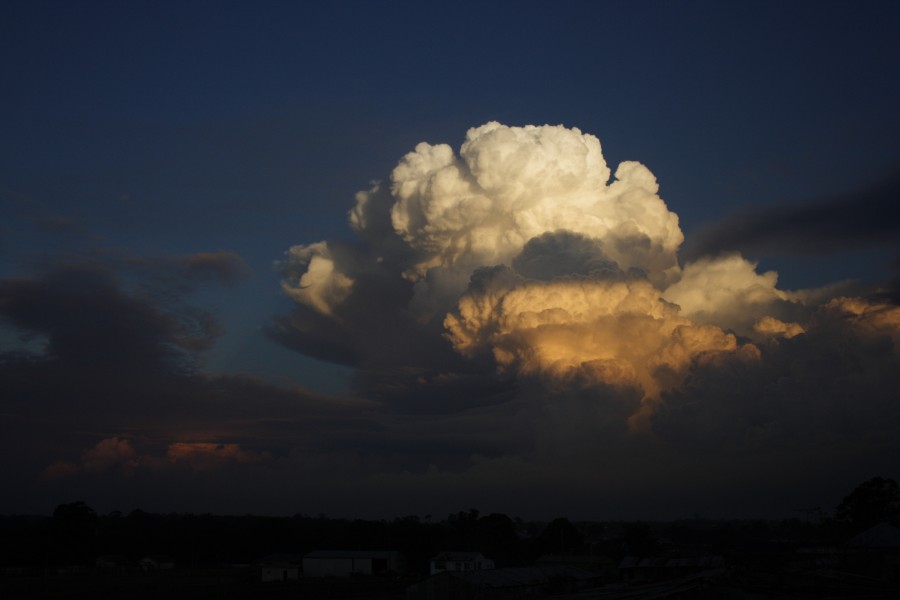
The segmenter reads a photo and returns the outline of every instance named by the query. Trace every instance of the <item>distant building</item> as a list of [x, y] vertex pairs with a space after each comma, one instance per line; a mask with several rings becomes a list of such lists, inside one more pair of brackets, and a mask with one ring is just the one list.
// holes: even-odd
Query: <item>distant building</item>
[[852, 548], [863, 549], [896, 550], [900, 550], [900, 529], [886, 522], [883, 522], [861, 533], [850, 540], [849, 544]]
[[100, 555], [95, 561], [95, 566], [97, 569], [110, 571], [111, 570], [121, 570], [131, 565], [131, 564], [124, 556], [118, 555]]
[[174, 561], [171, 557], [163, 555], [151, 555], [140, 559], [138, 562], [139, 567], [144, 571], [165, 570], [173, 569], [175, 565]]
[[849, 551], [846, 558], [847, 566], [854, 573], [900, 584], [900, 529], [886, 522], [883, 522], [861, 533], [849, 540]]
[[305, 577], [336, 577], [369, 576], [385, 574], [391, 572], [401, 572], [405, 570], [405, 564], [400, 554], [394, 551], [316, 551], [303, 556], [303, 572]]
[[431, 559], [430, 564], [430, 574], [434, 575], [441, 572], [448, 571], [477, 571], [495, 569], [494, 561], [485, 557], [480, 552], [450, 552], [446, 551], [440, 553]]
[[610, 579], [616, 578], [618, 574], [618, 563], [612, 559], [605, 556], [589, 555], [544, 555], [537, 559], [534, 566], [568, 566], [599, 574], [605, 578]]
[[478, 571], [442, 571], [406, 588], [406, 600], [479, 600], [488, 598], [509, 600], [528, 599], [554, 594], [576, 592], [596, 585], [597, 581], [594, 575], [572, 567], [553, 566], [555, 567], [528, 567], [484, 570]]
[[286, 554], [285, 553], [268, 555], [256, 561], [257, 566], [261, 569], [261, 581], [266, 582], [298, 580], [301, 574], [303, 562], [303, 556], [300, 554]]
[[642, 582], [657, 581], [677, 578], [712, 570], [724, 568], [725, 563], [723, 557], [718, 555], [699, 556], [678, 558], [625, 556], [619, 564], [619, 571], [620, 579], [624, 582]]

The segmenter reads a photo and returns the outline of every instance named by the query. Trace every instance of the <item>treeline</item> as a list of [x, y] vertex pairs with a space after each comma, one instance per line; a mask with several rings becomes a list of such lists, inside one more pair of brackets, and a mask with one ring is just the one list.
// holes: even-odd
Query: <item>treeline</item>
[[498, 567], [531, 565], [542, 555], [588, 554], [618, 560], [625, 556], [660, 556], [680, 552], [767, 554], [769, 540], [793, 538], [836, 543], [881, 521], [898, 523], [900, 516], [900, 493], [894, 479], [873, 478], [856, 487], [830, 514], [810, 512], [798, 518], [781, 521], [680, 521], [668, 523], [573, 523], [562, 517], [549, 522], [527, 522], [501, 514], [482, 515], [475, 509], [455, 513], [440, 521], [412, 516], [390, 520], [339, 519], [298, 514], [292, 517], [233, 516], [182, 514], [157, 514], [136, 510], [126, 515], [116, 512], [100, 516], [83, 501], [58, 505], [51, 517], [0, 516], [0, 566], [46, 567], [68, 565], [92, 566], [99, 556], [112, 556], [132, 561], [148, 556], [165, 555], [184, 568], [252, 563], [263, 556], [278, 553], [302, 554], [316, 550], [395, 550], [404, 553], [412, 570], [426, 573], [429, 559], [440, 551], [477, 551], [494, 560]]
[[100, 515], [82, 501], [57, 506], [52, 517], [0, 517], [1, 543], [0, 564], [27, 566], [90, 565], [100, 556], [119, 556], [132, 560], [151, 555], [167, 555], [182, 567], [250, 563], [268, 554], [281, 553], [301, 554], [316, 550], [396, 550], [405, 554], [414, 570], [427, 571], [427, 559], [443, 550], [474, 550], [491, 557], [500, 566], [530, 565], [541, 554], [585, 551], [585, 538], [577, 527], [564, 518], [548, 523], [526, 523], [501, 514], [480, 515], [477, 510], [462, 511], [438, 522], [413, 516], [387, 521], [337, 519], [324, 516], [297, 515], [290, 517], [233, 516], [182, 514], [155, 514], [137, 510], [125, 515], [115, 513]]

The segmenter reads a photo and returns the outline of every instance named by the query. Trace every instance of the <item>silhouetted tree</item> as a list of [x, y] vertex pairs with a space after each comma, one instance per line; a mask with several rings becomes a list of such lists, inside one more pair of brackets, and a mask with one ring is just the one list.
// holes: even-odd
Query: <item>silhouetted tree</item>
[[565, 554], [580, 551], [583, 544], [583, 537], [576, 527], [566, 518], [557, 518], [545, 527], [545, 528], [538, 538], [537, 542], [538, 548], [540, 553], [549, 554]]
[[636, 522], [627, 527], [624, 534], [624, 551], [626, 555], [641, 556], [651, 556], [656, 555], [659, 551], [659, 544], [656, 536], [650, 526], [645, 523], [640, 522]]
[[519, 539], [515, 529], [514, 521], [504, 514], [495, 513], [478, 519], [475, 528], [475, 549], [483, 553], [494, 560], [499, 568], [518, 564], [522, 562], [519, 550]]
[[61, 522], [72, 523], [81, 523], [94, 524], [97, 519], [97, 513], [83, 501], [77, 501], [72, 503], [58, 505], [54, 510], [53, 517]]
[[475, 530], [479, 515], [479, 511], [473, 508], [468, 511], [460, 511], [455, 514], [452, 513], [448, 516], [447, 523], [449, 527], [449, 535], [447, 541], [450, 545], [449, 547], [460, 550], [474, 550], [476, 545], [475, 534]]
[[836, 517], [840, 520], [847, 521], [858, 527], [868, 527], [876, 524], [881, 521], [895, 517], [900, 513], [900, 490], [895, 480], [876, 477], [862, 483], [843, 499], [836, 509]]
[[53, 511], [52, 528], [55, 540], [54, 560], [66, 562], [84, 563], [92, 560], [93, 540], [96, 530], [98, 517], [95, 510], [82, 501], [58, 505]]

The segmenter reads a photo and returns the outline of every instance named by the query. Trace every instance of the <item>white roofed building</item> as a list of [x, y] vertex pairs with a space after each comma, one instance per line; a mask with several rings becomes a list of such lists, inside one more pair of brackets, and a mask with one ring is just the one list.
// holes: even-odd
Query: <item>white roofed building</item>
[[432, 575], [446, 571], [477, 571], [495, 569], [494, 561], [485, 557], [480, 552], [452, 552], [446, 551], [440, 553], [431, 559], [430, 564], [430, 574]]
[[303, 572], [305, 577], [335, 577], [368, 576], [385, 574], [391, 572], [402, 572], [405, 567], [402, 557], [397, 551], [342, 551], [328, 550], [311, 552], [303, 557]]

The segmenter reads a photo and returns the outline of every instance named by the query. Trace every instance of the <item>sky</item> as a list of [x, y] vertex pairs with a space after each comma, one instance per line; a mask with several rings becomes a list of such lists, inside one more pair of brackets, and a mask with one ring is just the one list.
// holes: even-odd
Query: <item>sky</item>
[[440, 516], [472, 507], [526, 518], [631, 519], [795, 517], [799, 508], [832, 508], [859, 483], [873, 476], [900, 477], [900, 112], [900, 5], [894, 2], [292, 2], [10, 2], [0, 4], [0, 454], [5, 481], [0, 514], [49, 513], [58, 504], [82, 499], [96, 509], [389, 518], [411, 514]]

